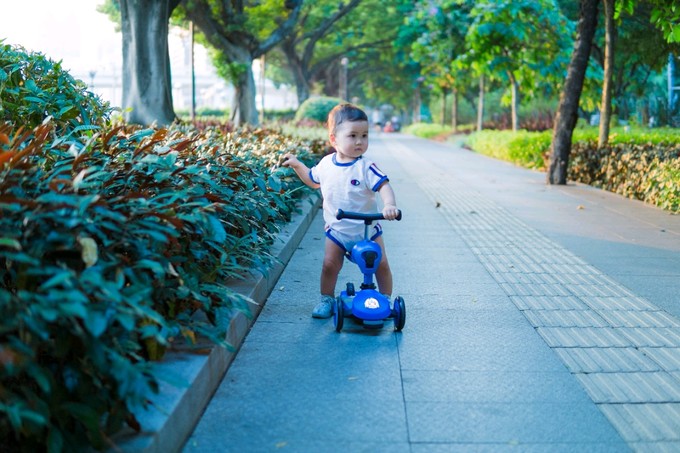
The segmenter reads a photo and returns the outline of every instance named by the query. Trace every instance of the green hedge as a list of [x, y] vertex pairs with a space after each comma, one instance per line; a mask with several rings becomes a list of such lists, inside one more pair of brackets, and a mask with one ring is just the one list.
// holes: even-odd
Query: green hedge
[[[610, 135], [610, 143], [602, 149], [597, 148], [597, 128], [579, 128], [574, 131], [568, 174], [570, 180], [577, 181], [650, 203], [672, 212], [680, 212], [680, 131], [676, 129], [639, 129], [629, 130], [618, 128]], [[483, 131], [470, 135], [466, 140], [466, 145], [477, 152], [533, 169], [546, 170], [549, 157], [552, 131], [541, 132]]]
[[499, 159], [509, 161], [528, 168], [539, 169], [544, 169], [544, 153], [550, 148], [551, 132], [534, 132], [520, 131], [516, 132], [488, 130], [472, 133], [465, 141], [466, 145], [478, 152]]
[[[39, 55], [21, 54], [27, 61], [3, 65], [4, 82], [0, 95], [4, 107], [0, 130], [0, 289], [0, 434], [6, 451], [84, 451], [110, 448], [110, 437], [125, 425], [140, 429], [132, 413], [145, 406], [163, 378], [152, 360], [161, 357], [166, 348], [207, 338], [222, 346], [230, 317], [246, 307], [243, 297], [231, 290], [228, 281], [271, 263], [268, 251], [280, 226], [290, 219], [304, 187], [291, 169], [277, 167], [283, 154], [292, 150], [310, 165], [326, 150], [323, 142], [298, 140], [272, 131], [178, 125], [161, 129], [106, 123], [108, 107], [81, 89], [85, 86]], [[15, 69], [45, 67], [46, 72]]]
[[567, 178], [653, 204], [672, 212], [680, 212], [680, 144], [669, 144], [665, 138], [663, 143], [648, 142], [644, 144], [631, 143], [635, 140], [629, 140], [629, 143], [614, 143], [603, 148], [597, 148], [595, 141], [581, 141], [573, 144]]
[[404, 133], [411, 134], [420, 137], [429, 139], [437, 137], [443, 135], [447, 135], [452, 134], [452, 128], [448, 126], [443, 126], [439, 124], [427, 123], [415, 123], [405, 127], [403, 130]]

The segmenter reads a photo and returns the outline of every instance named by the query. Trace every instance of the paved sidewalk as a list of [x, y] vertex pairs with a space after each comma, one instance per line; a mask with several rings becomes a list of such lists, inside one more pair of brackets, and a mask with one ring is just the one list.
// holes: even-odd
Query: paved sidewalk
[[[548, 187], [542, 182], [545, 176], [452, 147], [397, 134], [373, 137], [369, 151], [392, 180], [405, 220], [383, 223], [396, 293], [405, 297], [407, 312], [405, 331], [396, 335], [388, 325], [378, 333], [349, 328], [337, 335], [330, 320], [315, 320], [309, 315], [317, 297], [323, 246], [323, 223], [319, 212], [289, 263], [185, 448], [185, 452], [363, 452], [536, 451], [680, 451], [680, 217], [584, 186]], [[346, 262], [339, 283], [360, 280], [358, 269]]]

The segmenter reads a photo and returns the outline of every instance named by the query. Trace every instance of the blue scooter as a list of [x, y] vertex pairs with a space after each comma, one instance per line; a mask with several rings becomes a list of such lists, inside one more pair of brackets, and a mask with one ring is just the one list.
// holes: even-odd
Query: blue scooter
[[[404, 298], [397, 296], [391, 305], [389, 298], [377, 291], [373, 276], [377, 270], [382, 258], [382, 252], [379, 244], [369, 239], [369, 228], [372, 222], [384, 219], [382, 213], [368, 214], [338, 210], [336, 219], [352, 219], [363, 220], [365, 226], [364, 239], [354, 245], [351, 251], [346, 255], [350, 261], [358, 265], [364, 277], [359, 292], [355, 291], [354, 283], [347, 283], [346, 289], [336, 298], [334, 314], [334, 325], [337, 332], [342, 330], [345, 318], [353, 318], [367, 329], [379, 329], [383, 327], [385, 321], [392, 319], [394, 323], [394, 330], [400, 332], [404, 327], [406, 314]], [[402, 220], [400, 211], [396, 220]]]

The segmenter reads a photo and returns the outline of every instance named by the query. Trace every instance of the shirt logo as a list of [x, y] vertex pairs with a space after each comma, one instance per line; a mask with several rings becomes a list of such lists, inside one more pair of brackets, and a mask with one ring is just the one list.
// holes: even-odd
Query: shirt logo
[[361, 184], [359, 180], [355, 179], [352, 179], [350, 183], [351, 183], [351, 185], [355, 186], [359, 186]]

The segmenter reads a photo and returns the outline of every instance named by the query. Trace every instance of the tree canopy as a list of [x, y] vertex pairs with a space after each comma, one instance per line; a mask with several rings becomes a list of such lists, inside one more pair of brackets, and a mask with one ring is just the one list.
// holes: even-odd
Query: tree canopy
[[[266, 54], [268, 71], [279, 81], [295, 84], [300, 102], [316, 92], [337, 96], [342, 57], [346, 58], [350, 97], [373, 106], [389, 103], [400, 109], [412, 108], [416, 93], [427, 100], [430, 92], [445, 99], [450, 93], [461, 94], [470, 101], [475, 95], [476, 78], [484, 75], [486, 91], [501, 88], [503, 102], [513, 113], [513, 126], [518, 128], [518, 108], [524, 101], [541, 96], [557, 97], [563, 85], [575, 35], [578, 11], [574, 2], [565, 0], [519, 0], [513, 1], [471, 0], [348, 0], [343, 2], [287, 0], [236, 1], [200, 0], [155, 0], [168, 5], [178, 3], [173, 17], [194, 21], [205, 43], [213, 49], [218, 73], [233, 83], [237, 90], [232, 110], [235, 123], [257, 123], [258, 117], [254, 101], [255, 91], [251, 65], [254, 59]], [[617, 24], [617, 50], [615, 54], [612, 93], [615, 113], [628, 114], [631, 108], [626, 98], [642, 95], [652, 88], [659, 89], [658, 75], [668, 61], [668, 55], [677, 51], [680, 33], [676, 24], [679, 12], [662, 0], [616, 0]], [[599, 102], [604, 70], [604, 31], [598, 26], [584, 82], [581, 111], [594, 110]], [[108, 0], [104, 7], [115, 14], [119, 0]], [[142, 5], [127, 0], [128, 5]]]

